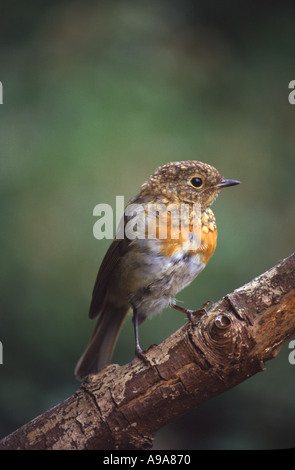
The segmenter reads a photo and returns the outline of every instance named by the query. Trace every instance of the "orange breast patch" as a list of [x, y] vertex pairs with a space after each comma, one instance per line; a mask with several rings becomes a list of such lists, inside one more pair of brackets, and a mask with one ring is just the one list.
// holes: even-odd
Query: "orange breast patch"
[[[189, 232], [184, 236], [180, 229], [179, 221], [177, 219], [176, 223], [172, 222], [170, 213], [168, 211], [167, 218], [156, 218], [156, 223], [154, 226], [154, 232], [152, 237], [160, 241], [160, 254], [166, 257], [172, 257], [182, 253], [186, 249], [184, 245], [186, 244], [189, 234], [193, 232], [193, 225], [188, 221]], [[217, 237], [217, 232], [215, 223], [207, 219], [203, 221], [201, 233], [201, 244], [194, 249], [188, 249], [188, 253], [192, 256], [199, 254], [201, 254], [202, 261], [205, 265], [213, 254], [216, 247]], [[146, 236], [150, 235], [146, 227]], [[200, 236], [196, 232], [196, 237]]]
[[[201, 253], [202, 261], [206, 265], [210, 258], [213, 254], [215, 250], [217, 242], [217, 230], [205, 232], [206, 231], [202, 230], [201, 235], [201, 245], [194, 251], [191, 250], [187, 252], [193, 256]], [[161, 245], [160, 252], [163, 256], [170, 257], [175, 256], [180, 253], [184, 250], [183, 244], [187, 241], [180, 235], [179, 239], [173, 239], [169, 238], [161, 240]]]
[[213, 254], [215, 250], [217, 242], [217, 230], [211, 231], [207, 233], [202, 230], [201, 243], [201, 245], [198, 251], [203, 254], [202, 255], [202, 260], [206, 265], [210, 258]]

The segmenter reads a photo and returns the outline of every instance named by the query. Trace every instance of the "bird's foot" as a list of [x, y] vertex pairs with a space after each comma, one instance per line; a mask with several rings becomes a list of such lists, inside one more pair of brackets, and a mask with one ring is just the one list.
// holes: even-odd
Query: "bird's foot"
[[213, 301], [206, 301], [200, 309], [194, 310], [187, 309], [183, 307], [181, 307], [175, 304], [171, 304], [170, 306], [175, 309], [180, 311], [186, 314], [188, 318], [189, 322], [193, 322], [195, 316], [202, 314], [206, 314], [207, 312], [206, 307]]
[[151, 366], [151, 364], [149, 360], [147, 358], [145, 354], [145, 353], [149, 351], [152, 346], [151, 346], [145, 351], [144, 352], [138, 344], [135, 348], [135, 356], [132, 362], [137, 358], [141, 359], [146, 365]]

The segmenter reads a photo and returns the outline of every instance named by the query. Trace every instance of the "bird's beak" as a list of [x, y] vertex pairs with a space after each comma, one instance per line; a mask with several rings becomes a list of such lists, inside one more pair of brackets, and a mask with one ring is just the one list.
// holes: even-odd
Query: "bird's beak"
[[224, 179], [224, 177], [217, 185], [218, 188], [222, 188], [231, 186], [235, 185], [240, 184], [240, 181], [228, 179]]

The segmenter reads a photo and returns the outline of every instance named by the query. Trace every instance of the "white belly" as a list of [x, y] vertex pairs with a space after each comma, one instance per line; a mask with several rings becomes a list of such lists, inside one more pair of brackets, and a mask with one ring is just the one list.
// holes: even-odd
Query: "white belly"
[[187, 251], [181, 251], [177, 255], [170, 257], [162, 256], [154, 243], [150, 244], [150, 240], [144, 240], [145, 245], [140, 247], [138, 245], [134, 247], [134, 250], [130, 250], [129, 256], [124, 256], [124, 267], [123, 271], [125, 274], [122, 279], [124, 285], [128, 284], [129, 288], [128, 300], [137, 310], [139, 318], [139, 322], [143, 321], [146, 317], [159, 312], [173, 301], [175, 295], [192, 282], [205, 266], [202, 262], [200, 254], [194, 255], [188, 255]]

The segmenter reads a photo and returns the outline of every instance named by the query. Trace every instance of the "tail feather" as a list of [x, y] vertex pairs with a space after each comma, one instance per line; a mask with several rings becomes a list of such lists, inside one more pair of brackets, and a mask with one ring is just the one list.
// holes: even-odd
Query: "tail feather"
[[78, 362], [75, 370], [75, 374], [78, 380], [83, 380], [88, 375], [96, 374], [100, 369], [110, 362], [120, 329], [130, 307], [123, 306], [117, 307], [108, 303], [101, 314], [89, 343], [84, 353]]

